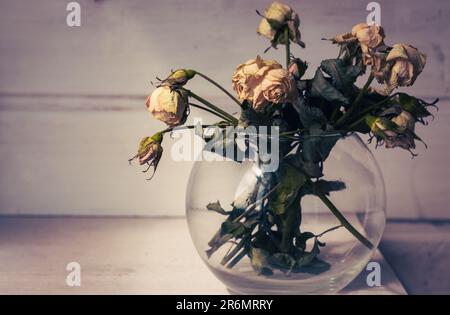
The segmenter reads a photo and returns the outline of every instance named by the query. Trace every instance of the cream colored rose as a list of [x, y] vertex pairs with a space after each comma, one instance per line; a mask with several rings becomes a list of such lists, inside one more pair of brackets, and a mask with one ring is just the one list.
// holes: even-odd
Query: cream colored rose
[[[284, 36], [279, 32], [283, 27], [287, 26], [289, 30], [289, 39], [303, 47], [306, 45], [301, 40], [301, 35], [299, 30], [300, 20], [297, 14], [288, 6], [275, 0], [269, 7], [265, 9], [264, 17], [261, 21], [257, 30], [257, 33], [267, 38], [272, 42], [276, 41], [275, 46], [279, 43], [285, 44]], [[279, 38], [274, 38], [279, 33]]]
[[174, 126], [179, 124], [183, 122], [185, 115], [187, 107], [187, 100], [178, 92], [173, 90], [168, 86], [161, 86], [156, 89], [147, 99], [146, 105], [148, 109], [154, 117], [170, 126]]
[[268, 60], [264, 60], [259, 56], [257, 56], [256, 59], [251, 59], [244, 63], [239, 65], [236, 69], [233, 75], [232, 80], [233, 89], [235, 90], [241, 100], [247, 100], [253, 102], [255, 88], [260, 85], [265, 76], [267, 72], [273, 69], [279, 69], [283, 67], [275, 61]]
[[352, 29], [351, 33], [353, 37], [356, 37], [361, 46], [363, 53], [369, 53], [373, 49], [383, 44], [384, 36], [385, 38], [384, 32], [382, 27], [375, 25], [370, 26], [365, 23], [356, 24]]
[[382, 27], [375, 25], [370, 26], [365, 23], [361, 23], [353, 26], [351, 33], [347, 33], [338, 35], [332, 39], [333, 43], [341, 45], [357, 41], [361, 48], [362, 52], [363, 64], [373, 66], [376, 61], [375, 59], [377, 58], [374, 52], [375, 49], [384, 44], [384, 31]]
[[385, 89], [389, 94], [390, 92], [399, 86], [409, 86], [413, 84], [417, 77], [422, 71], [426, 63], [427, 56], [419, 52], [415, 47], [405, 44], [395, 44], [385, 59], [388, 65], [386, 70], [383, 74]]
[[263, 108], [265, 104], [270, 103], [278, 104], [282, 103], [286, 101], [292, 100], [297, 96], [297, 90], [295, 86], [295, 82], [293, 78], [287, 70], [283, 69], [274, 69], [269, 71], [268, 71], [266, 75], [260, 85], [256, 87], [254, 96], [253, 107], [255, 110], [259, 110]]

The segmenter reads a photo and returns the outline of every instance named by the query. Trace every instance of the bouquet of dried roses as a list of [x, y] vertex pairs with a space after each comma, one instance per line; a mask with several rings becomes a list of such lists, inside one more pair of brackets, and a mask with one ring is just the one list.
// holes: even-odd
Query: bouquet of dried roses
[[[249, 194], [242, 200], [235, 200], [228, 211], [217, 201], [204, 206], [224, 216], [223, 224], [210, 241], [207, 252], [208, 258], [226, 243], [234, 245], [221, 260], [224, 266], [231, 268], [244, 257], [248, 257], [256, 273], [271, 275], [274, 271], [293, 272], [325, 264], [318, 256], [321, 247], [326, 245], [318, 239], [324, 234], [339, 228], [345, 228], [366, 247], [372, 248], [373, 244], [349, 222], [328, 197], [330, 192], [345, 189], [345, 182], [323, 180], [323, 165], [338, 140], [355, 132], [369, 135], [369, 142], [375, 138], [377, 146], [385, 144], [386, 148], [400, 147], [414, 154], [415, 140], [422, 141], [415, 132], [415, 123], [426, 124], [426, 118], [431, 115], [428, 108], [438, 102], [429, 103], [405, 93], [393, 92], [398, 87], [412, 85], [425, 66], [426, 56], [413, 46], [403, 43], [390, 46], [384, 43], [385, 35], [382, 27], [363, 23], [354, 26], [350, 32], [328, 39], [339, 47], [338, 58], [323, 60], [312, 78], [304, 78], [308, 63], [292, 55], [290, 49], [291, 42], [305, 48], [301, 40], [299, 16], [288, 6], [275, 1], [261, 14], [257, 12], [262, 18], [257, 32], [270, 40], [270, 48], [283, 45], [285, 49], [286, 67], [273, 60], [265, 60], [259, 56], [237, 66], [232, 78], [232, 85], [237, 97], [205, 75], [193, 69], [180, 69], [172, 72], [166, 79], [160, 80], [158, 86], [147, 100], [147, 107], [154, 117], [166, 123], [167, 128], [141, 140], [137, 154], [131, 160], [136, 159], [155, 171], [163, 153], [162, 143], [165, 135], [176, 128], [199, 129], [214, 126], [222, 135], [228, 127], [245, 128], [251, 126], [276, 126], [279, 131], [276, 138], [269, 134], [264, 136], [271, 141], [279, 141], [278, 169], [264, 172]], [[318, 235], [302, 230], [300, 200], [307, 195], [316, 195], [340, 221], [340, 226], [333, 227]], [[236, 117], [186, 88], [186, 83], [196, 77], [201, 77], [224, 92], [241, 110], [240, 117]], [[185, 125], [190, 106], [215, 114], [220, 119], [216, 124], [205, 126]], [[205, 137], [205, 143], [219, 142], [223, 145], [236, 147], [236, 136]], [[356, 79], [368, 72], [367, 82], [361, 88], [355, 85]], [[375, 79], [384, 86], [380, 89], [370, 86]], [[313, 240], [313, 248], [307, 249], [307, 240]], [[258, 158], [257, 163], [268, 163]]]

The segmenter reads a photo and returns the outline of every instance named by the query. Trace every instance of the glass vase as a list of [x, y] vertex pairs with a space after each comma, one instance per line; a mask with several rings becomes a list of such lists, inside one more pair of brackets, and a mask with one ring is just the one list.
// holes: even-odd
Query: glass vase
[[[307, 264], [301, 268], [287, 268], [273, 269], [255, 268], [259, 261], [255, 262], [257, 251], [246, 252], [230, 266], [230, 260], [223, 259], [239, 245], [236, 239], [229, 239], [211, 253], [211, 239], [223, 230], [225, 216], [217, 211], [212, 211], [206, 206], [218, 201], [225, 210], [250, 189], [261, 179], [263, 173], [257, 163], [250, 161], [239, 163], [232, 161], [198, 161], [194, 164], [187, 187], [186, 212], [189, 229], [194, 244], [201, 258], [220, 281], [232, 292], [240, 294], [325, 294], [336, 293], [352, 281], [366, 266], [379, 243], [385, 227], [385, 189], [381, 172], [373, 155], [358, 135], [352, 134], [338, 140], [323, 165], [323, 176], [320, 180], [331, 183], [342, 183], [345, 187], [328, 193], [327, 198], [340, 212], [348, 223], [373, 246], [367, 246], [344, 226], [341, 221], [319, 197], [313, 194], [305, 194], [300, 203], [301, 215], [300, 231], [308, 231], [296, 237], [305, 237], [305, 253], [320, 251], [312, 266]], [[277, 254], [275, 258], [284, 258], [283, 254]], [[253, 244], [254, 239], [245, 244]], [[273, 259], [273, 255], [264, 259]]]

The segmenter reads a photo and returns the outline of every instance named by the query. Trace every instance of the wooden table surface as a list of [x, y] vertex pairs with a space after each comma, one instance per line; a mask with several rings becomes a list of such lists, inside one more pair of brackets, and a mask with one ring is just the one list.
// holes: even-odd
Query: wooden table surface
[[[0, 294], [228, 294], [226, 289], [207, 268], [198, 255], [191, 241], [184, 218], [128, 218], [120, 217], [98, 218], [76, 217], [0, 217]], [[405, 290], [379, 252], [371, 260], [380, 262], [382, 273], [382, 286], [370, 288], [365, 284], [368, 271], [364, 271], [340, 294], [406, 294]], [[77, 261], [81, 267], [81, 287], [66, 286], [67, 263]]]

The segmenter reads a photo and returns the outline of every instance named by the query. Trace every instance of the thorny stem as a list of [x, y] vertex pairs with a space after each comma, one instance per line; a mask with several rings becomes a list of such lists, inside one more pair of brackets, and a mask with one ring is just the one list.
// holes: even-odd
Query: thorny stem
[[197, 95], [191, 91], [189, 90], [183, 89], [189, 94], [187, 95], [193, 98], [202, 103], [211, 109], [223, 115], [223, 116], [227, 117], [227, 120], [234, 125], [238, 125], [238, 119], [236, 119], [236, 118], [225, 111], [214, 105], [208, 101]]
[[237, 104], [241, 107], [242, 106], [241, 102], [237, 99], [229, 92], [223, 87], [219, 84], [207, 76], [199, 72], [194, 70], [197, 75], [203, 78], [209, 82], [214, 85], [221, 90], [228, 96]]
[[347, 118], [348, 118], [357, 110], [364, 95], [375, 77], [372, 71], [369, 76], [367, 81], [363, 87], [359, 92], [357, 96], [352, 104], [348, 109], [343, 116], [342, 116], [336, 121], [335, 126], [337, 128], [343, 124]]

